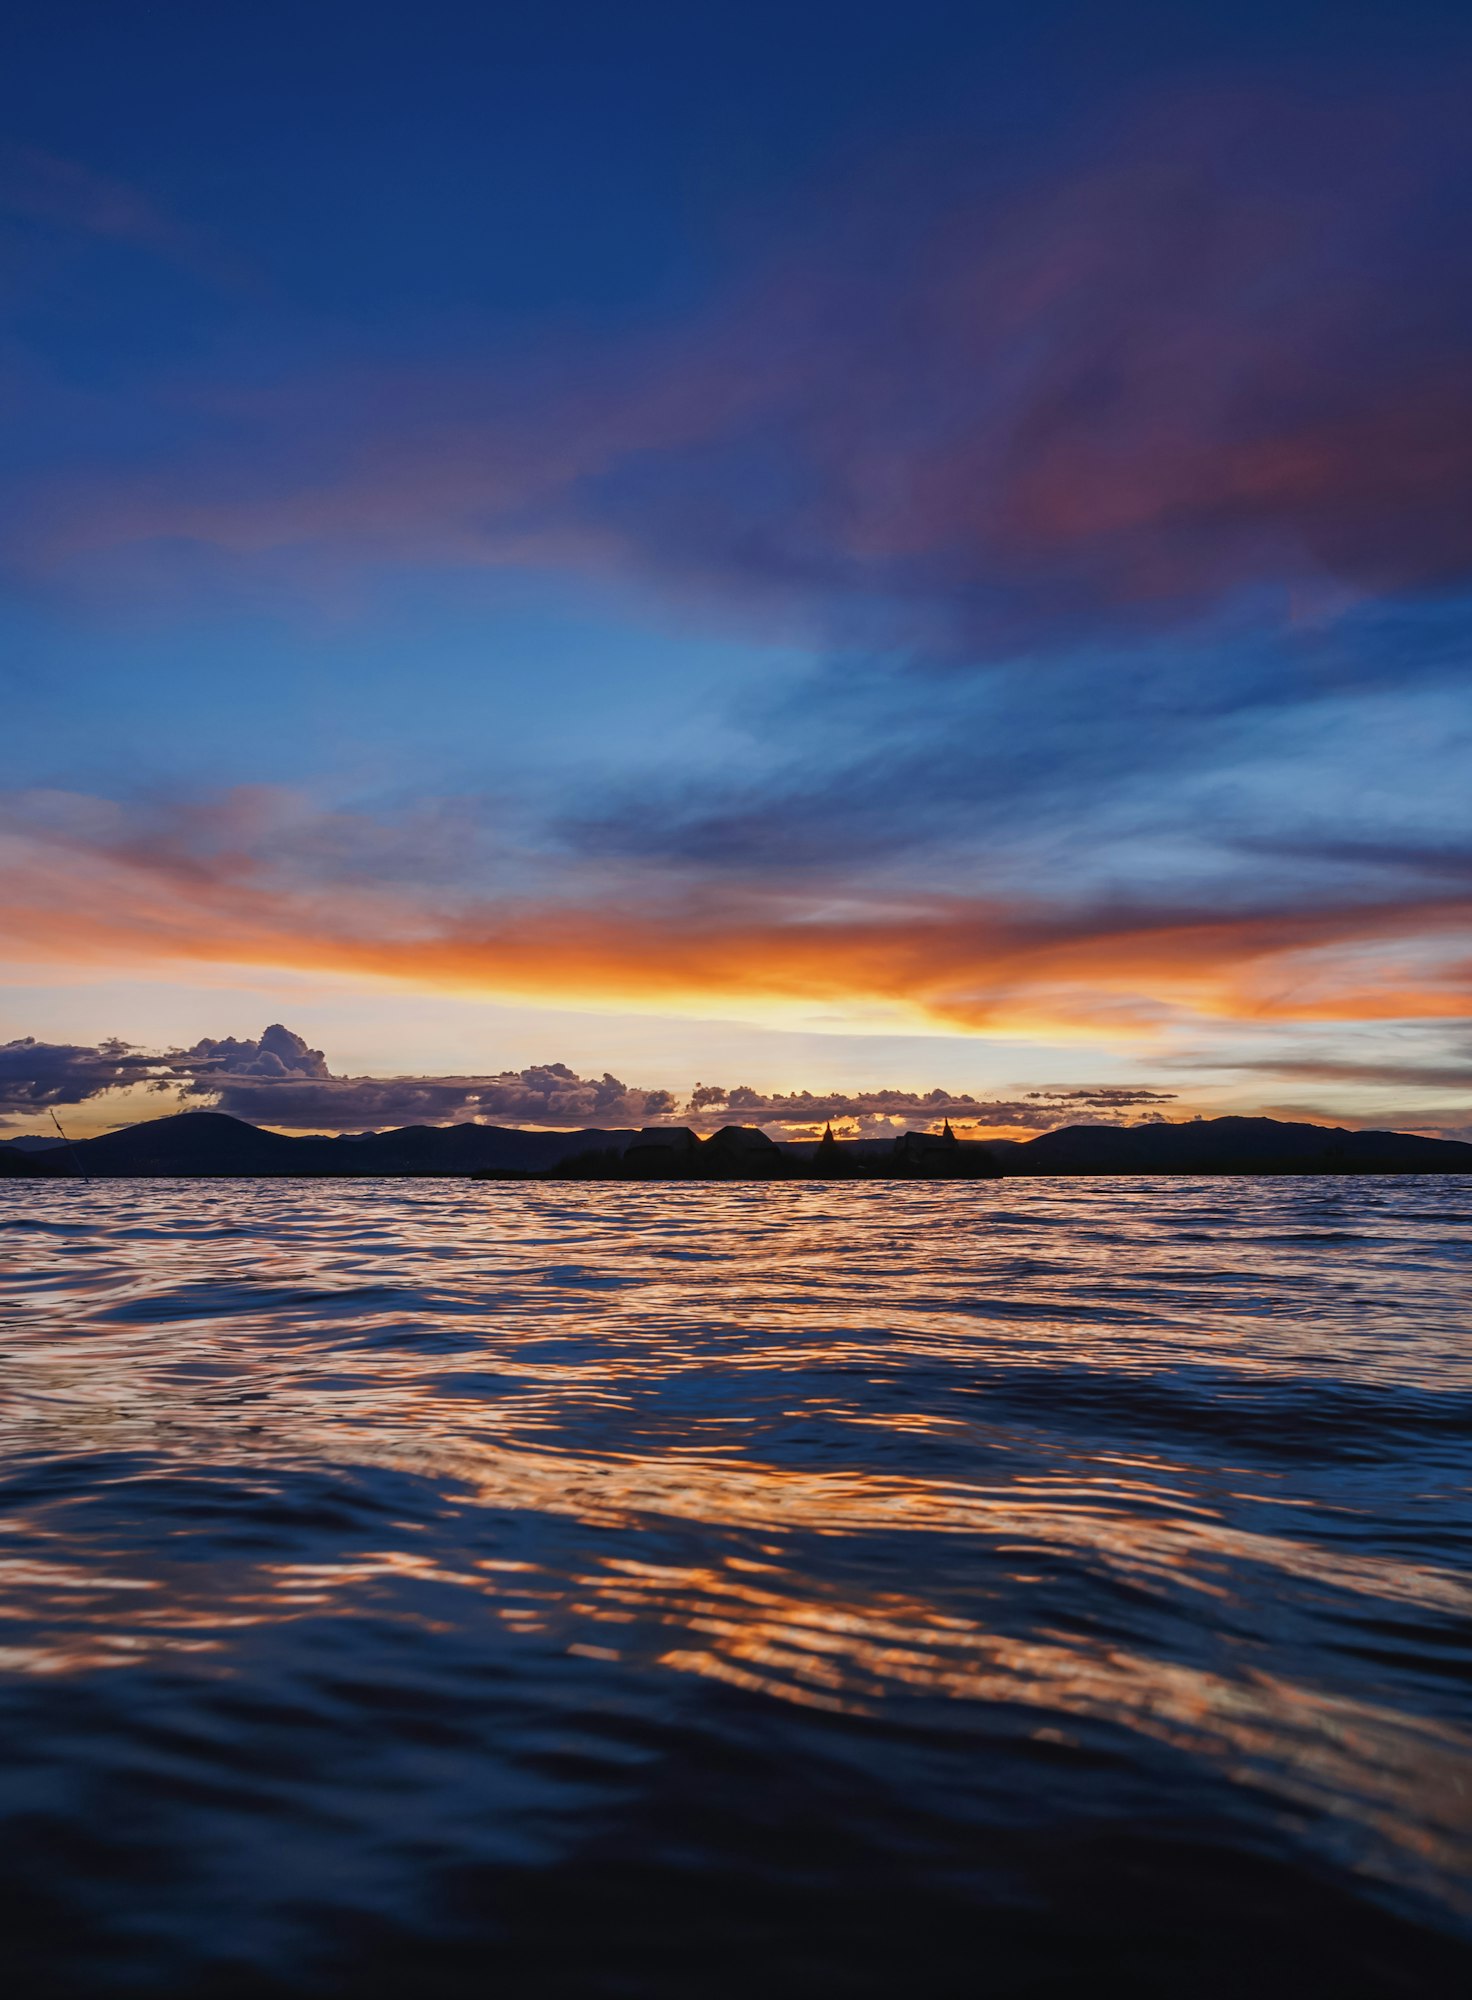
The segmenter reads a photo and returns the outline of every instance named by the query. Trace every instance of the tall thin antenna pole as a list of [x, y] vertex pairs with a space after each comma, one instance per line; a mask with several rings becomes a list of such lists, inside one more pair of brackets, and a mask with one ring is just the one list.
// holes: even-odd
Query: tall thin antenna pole
[[55, 1110], [51, 1107], [49, 1114], [58, 1134], [66, 1147], [72, 1174], [85, 1176], [85, 1170], [81, 1167], [72, 1143], [64, 1131]]

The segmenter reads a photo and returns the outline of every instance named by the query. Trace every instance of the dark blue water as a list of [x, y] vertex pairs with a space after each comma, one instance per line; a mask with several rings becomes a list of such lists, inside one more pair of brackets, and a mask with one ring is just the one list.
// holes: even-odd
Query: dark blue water
[[430, 1183], [13, 1183], [0, 1187], [0, 1939], [8, 1991], [37, 1994], [1074, 1995], [1465, 1994], [1472, 1981], [1472, 1187], [1456, 1179], [547, 1187]]

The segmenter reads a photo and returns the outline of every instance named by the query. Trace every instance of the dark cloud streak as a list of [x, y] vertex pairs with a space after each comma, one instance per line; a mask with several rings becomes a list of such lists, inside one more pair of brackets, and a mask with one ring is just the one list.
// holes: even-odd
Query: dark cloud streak
[[166, 1062], [113, 1038], [94, 1046], [43, 1043], [30, 1036], [0, 1045], [0, 1118], [28, 1115], [81, 1103], [106, 1092], [134, 1086], [169, 1083]]

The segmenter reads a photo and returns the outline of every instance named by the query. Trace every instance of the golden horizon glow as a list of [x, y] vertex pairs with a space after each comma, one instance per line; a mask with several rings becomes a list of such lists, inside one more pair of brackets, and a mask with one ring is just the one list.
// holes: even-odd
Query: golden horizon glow
[[502, 901], [435, 908], [401, 890], [324, 892], [273, 879], [246, 865], [182, 865], [172, 855], [55, 847], [11, 839], [0, 926], [11, 962], [49, 973], [94, 975], [98, 967], [234, 967], [423, 992], [533, 1001], [562, 1009], [738, 1018], [769, 1025], [806, 1024], [815, 1008], [867, 1032], [884, 1023], [953, 1034], [1149, 1047], [1184, 1020], [1236, 1023], [1451, 1021], [1472, 1015], [1472, 971], [1464, 954], [1472, 901], [1463, 895], [1326, 910], [1148, 917], [1134, 910], [1085, 915], [982, 898], [924, 898], [907, 915], [888, 909], [818, 918], [799, 898], [736, 888], [698, 900]]

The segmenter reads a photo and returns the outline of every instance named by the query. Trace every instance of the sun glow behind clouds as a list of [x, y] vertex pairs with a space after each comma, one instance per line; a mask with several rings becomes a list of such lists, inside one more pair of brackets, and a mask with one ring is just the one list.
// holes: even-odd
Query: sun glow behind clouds
[[[733, 1027], [828, 1044], [906, 1038], [908, 1076], [865, 1073], [863, 1088], [900, 1081], [927, 1089], [936, 1072], [916, 1041], [973, 1047], [964, 1086], [989, 1101], [1016, 1097], [1019, 1077], [1041, 1073], [1020, 1043], [1081, 1069], [1151, 1082], [1141, 1063], [1181, 1072], [1192, 1105], [1222, 1105], [1221, 1073], [1239, 1046], [1250, 1070], [1303, 1074], [1302, 1031], [1333, 1029], [1344, 1064], [1356, 1030], [1419, 1032], [1423, 1069], [1437, 1054], [1428, 1038], [1465, 1016], [1467, 899], [1437, 882], [1420, 895], [1329, 905], [1273, 897], [1223, 915], [1195, 907], [1118, 907], [885, 896], [871, 908], [855, 894], [815, 907], [791, 885], [732, 882], [675, 897], [664, 883], [635, 900], [627, 874], [602, 903], [587, 900], [585, 874], [535, 900], [484, 902], [441, 881], [414, 885], [396, 865], [395, 827], [334, 816], [326, 843], [296, 806], [287, 843], [259, 798], [200, 800], [167, 817], [94, 799], [11, 800], [1, 920], [14, 973], [85, 980], [132, 965], [156, 978], [295, 981], [343, 996], [481, 997], [594, 1021], [609, 1015], [711, 1031], [680, 1066], [634, 1058], [651, 1087], [681, 1089], [719, 1063]], [[343, 1113], [347, 1127], [484, 1114], [474, 1103], [413, 1097], [400, 1064], [388, 1063], [404, 1098]], [[1442, 1104], [1459, 1123], [1467, 1094], [1444, 1050], [1439, 1097], [1418, 1103], [1418, 1126]], [[257, 1120], [318, 1130], [327, 1119], [319, 1109], [289, 1116], [253, 1105]], [[1352, 1113], [1354, 1075], [1336, 1077], [1319, 1054], [1321, 1082]], [[997, 1104], [992, 1112], [956, 1111], [988, 1130], [1014, 1131], [1020, 1121]], [[506, 1122], [548, 1123], [535, 1106], [506, 1112]], [[813, 1070], [794, 1074], [783, 1057], [788, 1090], [812, 1088]], [[623, 1104], [612, 1122], [645, 1122], [640, 1109]], [[837, 1102], [810, 1117], [851, 1115]], [[591, 1104], [571, 1122], [600, 1122]], [[756, 1073], [767, 1097], [775, 1076]], [[519, 1068], [526, 1046], [506, 1051]]]
[[14, 811], [3, 846], [7, 878], [0, 918], [13, 964], [82, 970], [131, 962], [242, 966], [392, 983], [414, 990], [526, 998], [562, 1007], [737, 1017], [788, 1027], [808, 1026], [819, 1009], [829, 1027], [871, 1033], [877, 1023], [923, 1025], [985, 1036], [1152, 1042], [1185, 1021], [1453, 1020], [1467, 1014], [1465, 948], [1472, 898], [1440, 885], [1421, 896], [1304, 907], [1267, 895], [1259, 906], [1216, 915], [1202, 909], [991, 902], [914, 894], [904, 910], [890, 898], [873, 914], [851, 898], [838, 916], [816, 915], [800, 895], [760, 883], [590, 903], [557, 896], [493, 902], [348, 877], [320, 865], [316, 879], [236, 825], [228, 844], [159, 833], [101, 802], [75, 800], [59, 826], [53, 800], [41, 824]]
[[[395, 187], [351, 224], [320, 152], [320, 106], [283, 95], [270, 137], [290, 203], [246, 169], [231, 107], [257, 125], [204, 20], [171, 34], [166, 65], [121, 64], [149, 117], [74, 119], [76, 49], [35, 99], [53, 124], [0, 166], [21, 304], [11, 328], [26, 385], [0, 555], [22, 590], [13, 624], [15, 784], [51, 787], [0, 800], [0, 931], [12, 978], [250, 987], [269, 1003], [195, 1017], [193, 1033], [260, 1026], [306, 986], [345, 1030], [356, 1007], [397, 1005], [406, 1040], [421, 1009], [458, 1003], [601, 1022], [639, 1046], [579, 1056], [669, 1088], [717, 1072], [799, 1089], [828, 1080], [801, 1063], [728, 1061], [730, 1037], [905, 1047], [904, 1065], [860, 1080], [929, 1087], [917, 1044], [968, 1050], [968, 1089], [1186, 1063], [1194, 1103], [1243, 1062], [1317, 1061], [1324, 1095], [1353, 1112], [1361, 1084], [1322, 1065], [1374, 1068], [1384, 1032], [1417, 1038], [1404, 1068], [1455, 1073], [1472, 1014], [1466, 667], [1472, 579], [1471, 302], [1460, 59], [1385, 63], [1301, 23], [1294, 74], [1247, 22], [1221, 71], [1116, 32], [1064, 89], [1082, 30], [1013, 23], [1003, 56], [986, 10], [909, 50], [925, 84], [902, 102], [784, 22], [782, 79], [713, 66], [711, 130], [762, 138], [719, 200], [658, 36], [640, 138], [663, 162], [632, 198], [614, 170], [636, 142], [598, 90], [557, 143], [570, 212], [502, 146], [523, 111], [553, 112], [542, 63], [500, 57], [438, 137], [459, 159], [454, 187], [406, 136], [386, 146], [372, 61], [338, 95], [333, 155], [355, 186]], [[513, 1045], [464, 1047], [449, 1071], [493, 1074], [547, 1052], [535, 1028]], [[204, 177], [178, 107], [219, 100], [220, 174]], [[386, 1035], [375, 1068], [412, 1069]], [[667, 1042], [710, 1047], [662, 1070]], [[806, 60], [811, 102], [783, 96]]]

